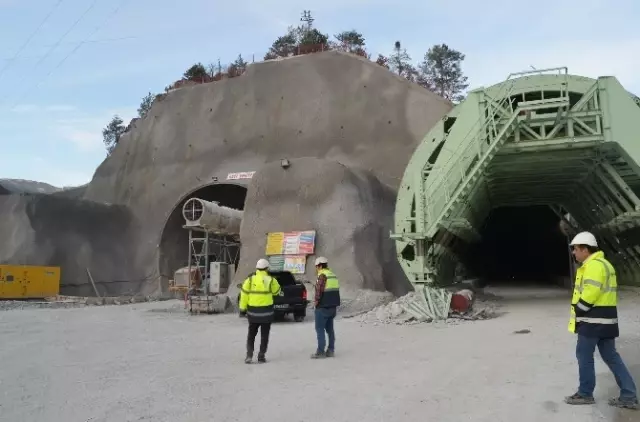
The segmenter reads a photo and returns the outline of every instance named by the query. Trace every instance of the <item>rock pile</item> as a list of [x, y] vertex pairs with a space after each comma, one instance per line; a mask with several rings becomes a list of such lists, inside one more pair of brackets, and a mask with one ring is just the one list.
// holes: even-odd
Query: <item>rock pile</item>
[[358, 315], [358, 321], [366, 323], [374, 323], [408, 325], [427, 322], [442, 321], [449, 323], [456, 323], [462, 320], [483, 320], [497, 317], [497, 303], [486, 299], [476, 299], [466, 311], [462, 312], [450, 309], [452, 294], [443, 289], [428, 289], [428, 290], [411, 292], [393, 301], [377, 307], [368, 312]]
[[347, 318], [352, 318], [370, 311], [378, 307], [389, 303], [395, 300], [396, 296], [388, 292], [380, 292], [364, 289], [362, 289], [355, 292], [345, 291], [344, 294], [341, 290], [341, 305], [339, 309], [340, 314]]

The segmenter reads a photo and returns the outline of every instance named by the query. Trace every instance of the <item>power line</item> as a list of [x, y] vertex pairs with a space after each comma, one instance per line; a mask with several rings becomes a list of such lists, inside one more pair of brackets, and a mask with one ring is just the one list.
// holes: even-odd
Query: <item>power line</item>
[[45, 80], [57, 69], [72, 55], [83, 45], [90, 42], [89, 39], [102, 28], [115, 16], [128, 0], [123, 0], [103, 22], [97, 27], [94, 30], [86, 39], [81, 42], [69, 53], [43, 78], [39, 79], [38, 83], [34, 86], [29, 89], [25, 93], [11, 108], [15, 107], [18, 104], [27, 96], [31, 89], [35, 89]]
[[[71, 26], [57, 41], [39, 61], [33, 66], [34, 68], [39, 65], [42, 61], [50, 55], [53, 50], [55, 50], [62, 41], [77, 25], [86, 15], [90, 11], [94, 8], [98, 0], [94, 0], [91, 4], [80, 16]], [[26, 76], [25, 76], [19, 81], [18, 85], [22, 83], [25, 80]]]
[[[74, 46], [80, 43], [90, 44], [93, 43], [98, 43], [118, 41], [126, 40], [141, 39], [137, 36], [127, 36], [125, 37], [107, 38], [91, 40], [83, 41], [66, 42], [61, 44], [73, 45]], [[42, 55], [38, 55], [36, 56], [19, 57], [23, 60], [32, 59], [37, 59], [42, 57]], [[15, 58], [0, 58], [0, 61], [10, 61]], [[53, 44], [47, 44], [40, 47], [48, 47]]]
[[15, 59], [21, 54], [24, 49], [43, 26], [53, 14], [64, 0], [59, 0], [53, 7], [50, 11], [46, 16], [43, 21], [41, 21], [37, 28], [31, 34], [26, 41], [20, 48], [16, 54], [10, 59], [7, 62], [0, 72], [0, 78], [6, 70]]

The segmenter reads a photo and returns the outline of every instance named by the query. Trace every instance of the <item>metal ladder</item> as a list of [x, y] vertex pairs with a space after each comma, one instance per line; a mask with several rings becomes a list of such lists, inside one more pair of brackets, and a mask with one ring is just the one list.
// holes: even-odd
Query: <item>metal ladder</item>
[[[450, 165], [448, 171], [438, 180], [439, 184], [432, 189], [434, 183], [424, 188], [427, 217], [426, 237], [431, 238], [438, 232], [440, 222], [449, 217], [455, 206], [467, 198], [471, 190], [500, 148], [508, 138], [518, 127], [518, 116], [523, 112], [553, 107], [569, 107], [569, 98], [567, 82], [568, 78], [567, 67], [559, 68], [529, 71], [510, 74], [501, 87], [496, 99], [490, 97], [485, 93], [489, 105], [486, 117], [475, 124], [474, 128], [481, 124], [477, 130], [472, 129], [462, 142], [459, 148], [463, 153], [452, 156], [460, 161]], [[514, 90], [516, 80], [529, 75], [535, 75], [550, 71], [557, 72], [565, 78], [561, 81], [560, 97], [530, 101], [520, 101], [514, 110], [511, 96]], [[504, 116], [496, 120], [495, 116], [496, 112]], [[489, 144], [484, 151], [482, 146]]]

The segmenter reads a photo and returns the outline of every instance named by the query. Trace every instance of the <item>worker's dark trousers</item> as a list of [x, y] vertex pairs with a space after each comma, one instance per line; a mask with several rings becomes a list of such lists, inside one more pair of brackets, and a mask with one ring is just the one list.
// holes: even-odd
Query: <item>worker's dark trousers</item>
[[336, 315], [336, 310], [335, 306], [330, 308], [315, 308], [315, 328], [317, 336], [317, 353], [325, 353], [325, 330], [328, 338], [328, 346], [327, 351], [334, 352], [335, 350], [335, 342], [334, 319]]
[[597, 347], [603, 360], [612, 372], [620, 390], [620, 400], [637, 401], [637, 395], [636, 386], [631, 375], [615, 347], [615, 339], [611, 338], [607, 338], [587, 337], [582, 335], [578, 335], [576, 351], [579, 367], [579, 386], [578, 393], [585, 397], [593, 397], [596, 381], [594, 362], [594, 356], [595, 348]]
[[259, 328], [261, 332], [261, 338], [260, 345], [259, 356], [263, 356], [266, 354], [268, 346], [271, 323], [257, 323], [249, 322], [247, 342], [247, 356], [253, 356], [255, 339], [257, 335]]

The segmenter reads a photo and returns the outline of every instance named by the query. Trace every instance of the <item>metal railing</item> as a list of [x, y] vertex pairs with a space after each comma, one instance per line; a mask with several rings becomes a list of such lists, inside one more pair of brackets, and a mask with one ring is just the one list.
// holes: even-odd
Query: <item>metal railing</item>
[[[437, 230], [437, 226], [450, 208], [463, 192], [462, 187], [467, 184], [492, 156], [497, 145], [515, 129], [518, 114], [527, 107], [519, 107], [513, 108], [512, 96], [516, 80], [528, 75], [538, 75], [549, 72], [554, 72], [566, 78], [561, 84], [560, 97], [568, 96], [568, 89], [567, 84], [568, 76], [567, 67], [513, 73], [509, 75], [493, 98], [484, 93], [487, 100], [486, 115], [477, 120], [474, 125], [465, 136], [455, 152], [442, 166], [439, 172], [431, 171], [431, 175], [425, 183], [427, 235], [431, 238]], [[549, 99], [536, 102], [535, 108], [547, 101], [552, 102], [558, 99]], [[500, 112], [504, 117], [496, 120], [495, 115]]]

